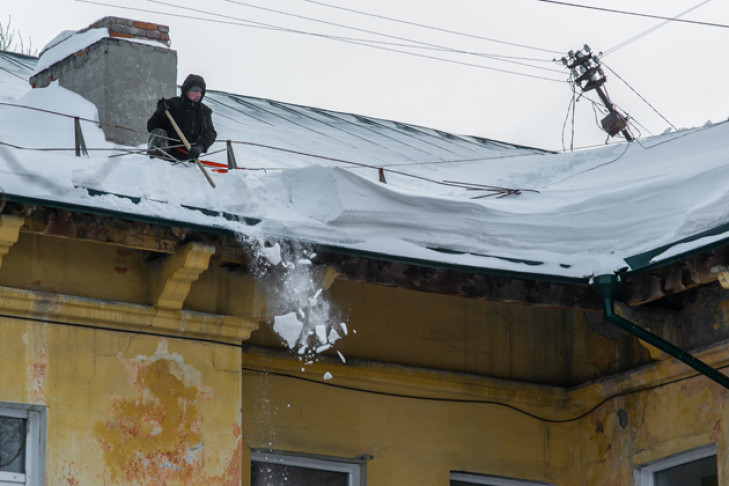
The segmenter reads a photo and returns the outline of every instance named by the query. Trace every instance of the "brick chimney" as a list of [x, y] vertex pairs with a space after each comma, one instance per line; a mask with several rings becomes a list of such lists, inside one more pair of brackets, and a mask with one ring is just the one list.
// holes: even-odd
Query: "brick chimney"
[[[176, 52], [164, 46], [170, 45], [169, 30], [167, 26], [115, 17], [106, 17], [77, 33], [82, 33], [92, 29], [107, 28], [109, 35], [55, 63], [30, 78], [30, 84], [34, 87], [42, 88], [57, 80], [61, 86], [79, 94], [95, 104], [97, 108], [106, 139], [119, 144], [135, 146], [146, 142], [146, 121], [152, 113], [159, 98], [176, 95], [177, 59]], [[134, 41], [139, 39], [153, 42], [143, 43]]]

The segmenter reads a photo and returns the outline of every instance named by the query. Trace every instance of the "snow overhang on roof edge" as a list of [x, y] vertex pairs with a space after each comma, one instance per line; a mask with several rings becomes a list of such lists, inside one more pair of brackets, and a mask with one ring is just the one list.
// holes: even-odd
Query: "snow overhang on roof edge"
[[[480, 266], [465, 265], [447, 262], [400, 256], [312, 241], [296, 240], [306, 244], [311, 245], [324, 252], [428, 268], [449, 270], [461, 273], [481, 274], [519, 279], [575, 285], [589, 285], [590, 277], [572, 277], [554, 274], [534, 272], [525, 272]], [[208, 224], [204, 225], [187, 221], [127, 212], [100, 207], [89, 206], [55, 200], [29, 197], [10, 194], [4, 194], [5, 201], [20, 204], [44, 207], [115, 218], [169, 227], [176, 227], [211, 234], [236, 237], [242, 233], [228, 227]], [[185, 206], [189, 210], [203, 213], [207, 216], [217, 216], [252, 227], [260, 223], [261, 219], [208, 210], [204, 208]], [[142, 199], [88, 190], [90, 196], [108, 195], [127, 199], [136, 204]], [[520, 263], [540, 266], [541, 262], [524, 261]], [[293, 237], [275, 237], [283, 239], [293, 240]]]

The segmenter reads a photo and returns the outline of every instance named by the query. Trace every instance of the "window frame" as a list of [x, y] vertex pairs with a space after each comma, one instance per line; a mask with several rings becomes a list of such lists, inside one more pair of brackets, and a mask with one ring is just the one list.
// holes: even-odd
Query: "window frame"
[[468, 482], [474, 485], [495, 486], [554, 486], [553, 483], [538, 482], [526, 480], [509, 478], [502, 477], [461, 472], [451, 472], [450, 475], [449, 480], [455, 480], [464, 482]]
[[259, 450], [251, 450], [251, 462], [278, 464], [320, 470], [345, 473], [348, 473], [348, 486], [365, 486], [364, 461], [357, 459], [345, 459], [325, 456], [307, 455], [299, 453]]
[[27, 420], [26, 425], [25, 448], [25, 473], [17, 473], [0, 471], [0, 486], [8, 485], [13, 486], [21, 485], [28, 486], [42, 486], [45, 481], [45, 448], [46, 410], [45, 406], [5, 402], [0, 402], [0, 417], [19, 418]]
[[655, 486], [655, 473], [678, 466], [713, 456], [717, 456], [717, 474], [718, 472], [718, 461], [717, 448], [716, 444], [708, 444], [708, 445], [700, 447], [649, 462], [636, 469], [634, 473], [634, 482], [635, 486]]

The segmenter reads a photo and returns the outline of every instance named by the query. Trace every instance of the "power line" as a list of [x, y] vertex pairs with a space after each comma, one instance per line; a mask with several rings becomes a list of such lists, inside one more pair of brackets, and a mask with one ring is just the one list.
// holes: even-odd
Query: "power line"
[[[405, 45], [405, 47], [438, 49], [450, 53], [482, 57], [548, 71], [558, 73], [562, 72], [554, 69], [520, 62], [507, 56], [501, 56], [484, 53], [463, 50], [437, 44], [421, 41], [362, 28], [324, 20], [274, 9], [251, 4], [237, 0], [225, 0], [226, 2], [251, 8], [308, 21], [315, 22], [331, 26], [403, 41], [415, 45]], [[174, 4], [160, 0], [147, 0], [147, 1], [175, 8], [196, 11], [202, 13], [206, 13], [217, 16], [218, 14], [208, 11], [200, 10], [185, 6]], [[361, 39], [350, 39], [338, 37], [339, 40], [345, 40], [354, 41], [354, 43], [371, 43], [369, 42], [381, 43], [381, 41], [376, 41]]]
[[370, 13], [314, 0], [304, 0], [307, 2], [327, 7], [341, 10], [390, 21], [406, 24], [437, 31], [472, 38], [523, 48], [556, 54], [561, 52], [527, 45], [509, 42], [481, 36], [442, 28], [380, 15]]
[[689, 380], [702, 375], [698, 374], [691, 374], [684, 376], [680, 376], [675, 379], [646, 386], [617, 392], [604, 398], [588, 409], [577, 415], [563, 419], [554, 419], [532, 413], [516, 406], [502, 401], [486, 399], [477, 399], [438, 397], [382, 391], [347, 385], [342, 385], [329, 381], [325, 381], [289, 373], [243, 366], [242, 370], [251, 373], [274, 376], [292, 379], [333, 388], [354, 392], [394, 398], [417, 400], [433, 402], [498, 406], [503, 407], [541, 422], [550, 423], [568, 423], [580, 420], [588, 416], [610, 401], [615, 399], [634, 394], [649, 391]]
[[658, 24], [651, 28], [644, 31], [609, 49], [602, 54], [603, 57], [608, 55], [634, 42], [658, 29], [675, 21], [684, 15], [710, 2], [712, 0], [704, 0], [704, 1], [676, 15], [672, 18]]
[[583, 8], [588, 9], [612, 13], [628, 15], [644, 17], [665, 20], [714, 27], [725, 28], [729, 28], [729, 25], [725, 24], [690, 20], [671, 17], [661, 16], [620, 10], [584, 5], [577, 4], [555, 0], [536, 0], [541, 2], [566, 6]]
[[[564, 80], [514, 71], [478, 64], [471, 63], [411, 52], [375, 45], [371, 44], [379, 41], [359, 40], [286, 28], [249, 20], [238, 18], [236, 22], [205, 18], [189, 15], [177, 14], [163, 11], [115, 5], [93, 0], [75, 0], [76, 2], [92, 4], [124, 10], [145, 12], [192, 20], [230, 25], [242, 27], [254, 28], [284, 32], [317, 37], [388, 51], [417, 57], [482, 69], [536, 79], [562, 83]], [[236, 18], [228, 16], [195, 9], [188, 7], [172, 6], [224, 18]], [[536, 68], [541, 68], [536, 66], [530, 66]]]
[[644, 102], [659, 116], [671, 126], [675, 131], [677, 128], [649, 102], [641, 95], [629, 84], [619, 75], [612, 69], [603, 62], [602, 65], [606, 68], [619, 79], [635, 94]]
[[[564, 80], [514, 71], [488, 66], [423, 54], [406, 51], [372, 44], [372, 42], [379, 43], [379, 41], [375, 41], [342, 37], [296, 30], [259, 22], [188, 7], [171, 4], [160, 0], [148, 0], [148, 1], [184, 10], [196, 12], [250, 23], [248, 24], [233, 24], [246, 27], [263, 28], [325, 38], [386, 51], [461, 65], [538, 79], [562, 83]], [[495, 59], [518, 64], [537, 69], [542, 69], [561, 74], [562, 71], [525, 64], [496, 57]], [[341, 27], [350, 28], [410, 42], [420, 42], [417, 41], [361, 29], [339, 25]], [[467, 54], [467, 51], [459, 51], [455, 49], [451, 52]], [[96, 3], [89, 0], [75, 0], [80, 2]], [[284, 12], [274, 11], [286, 15], [300, 16]], [[442, 47], [435, 44], [421, 43], [434, 47]], [[234, 3], [239, 3], [245, 6], [250, 5], [230, 0], [225, 0]], [[251, 6], [255, 8], [266, 10], [272, 10], [262, 7]], [[118, 8], [136, 10], [130, 7], [116, 7]], [[490, 56], [473, 53], [485, 58]], [[196, 19], [200, 20], [210, 20], [208, 19]], [[156, 12], [164, 14], [164, 12]], [[330, 22], [320, 21], [326, 23]]]

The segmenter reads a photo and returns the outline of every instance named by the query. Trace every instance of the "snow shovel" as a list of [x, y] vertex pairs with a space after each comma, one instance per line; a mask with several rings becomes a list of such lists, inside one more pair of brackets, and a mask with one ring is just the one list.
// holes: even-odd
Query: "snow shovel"
[[[165, 110], [165, 113], [179, 137], [188, 151], [190, 150], [191, 146], [189, 142], [181, 131], [175, 120], [169, 112], [169, 110]], [[216, 187], [210, 176], [202, 165], [197, 157], [194, 161], [200, 169], [211, 186], [214, 188]]]

